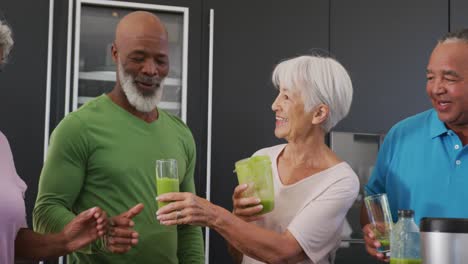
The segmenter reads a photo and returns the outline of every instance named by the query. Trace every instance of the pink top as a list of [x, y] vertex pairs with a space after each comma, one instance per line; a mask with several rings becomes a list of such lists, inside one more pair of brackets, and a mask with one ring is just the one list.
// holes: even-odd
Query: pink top
[[4, 135], [0, 131], [0, 263], [14, 263], [14, 248], [16, 235], [20, 228], [27, 228], [25, 205], [24, 202], [24, 196], [27, 186], [17, 174], [14, 164], [13, 158], [9, 143]]

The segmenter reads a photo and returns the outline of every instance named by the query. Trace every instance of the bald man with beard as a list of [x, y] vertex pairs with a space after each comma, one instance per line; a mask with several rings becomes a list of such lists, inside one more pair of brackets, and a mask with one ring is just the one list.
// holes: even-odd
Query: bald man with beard
[[155, 160], [172, 158], [178, 161], [180, 191], [194, 193], [195, 143], [189, 128], [178, 118], [157, 107], [162, 94], [162, 84], [169, 71], [168, 33], [158, 17], [148, 12], [137, 11], [125, 16], [118, 24], [111, 52], [117, 67], [117, 81], [112, 91], [89, 102], [63, 119], [53, 132], [46, 162], [41, 174], [38, 195], [33, 215], [36, 230], [46, 233], [61, 230], [75, 214], [97, 205], [107, 212], [113, 225], [109, 230], [106, 238], [81, 251], [68, 255], [68, 263], [162, 263], [166, 264], [187, 263], [204, 263], [202, 234], [199, 227], [184, 225], [169, 227], [160, 225], [155, 216], [157, 210], [155, 178]]

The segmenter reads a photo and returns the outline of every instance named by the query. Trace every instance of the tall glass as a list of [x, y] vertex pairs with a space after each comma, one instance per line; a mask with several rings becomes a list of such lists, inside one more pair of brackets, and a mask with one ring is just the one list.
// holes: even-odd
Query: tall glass
[[393, 222], [389, 205], [387, 197], [385, 193], [364, 197], [365, 203], [370, 223], [377, 240], [380, 242], [381, 246], [377, 250], [378, 252], [383, 253], [386, 257], [390, 257], [390, 238]]
[[[157, 194], [160, 195], [165, 193], [174, 192], [179, 192], [179, 182], [178, 173], [177, 160], [173, 159], [164, 159], [160, 160], [156, 160], [156, 180]], [[160, 208], [168, 204], [168, 202], [158, 202], [158, 207]]]
[[238, 178], [239, 184], [246, 184], [250, 187], [243, 193], [243, 197], [249, 197], [253, 196], [258, 197], [263, 208], [258, 214], [263, 214], [272, 211], [274, 207], [274, 189], [272, 175], [271, 162], [269, 156], [255, 156], [235, 162], [235, 169]]

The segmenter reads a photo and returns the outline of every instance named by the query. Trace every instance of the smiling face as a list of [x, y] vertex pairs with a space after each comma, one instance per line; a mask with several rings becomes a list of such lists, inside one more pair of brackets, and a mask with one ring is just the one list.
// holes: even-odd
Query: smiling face
[[468, 126], [468, 43], [457, 41], [447, 41], [436, 46], [431, 55], [427, 68], [427, 81], [426, 90], [431, 100], [433, 107], [437, 111], [439, 119], [447, 125], [451, 129], [456, 130], [460, 128]]
[[120, 70], [131, 76], [139, 92], [144, 96], [149, 96], [155, 94], [158, 89], [160, 88], [162, 80], [167, 76], [169, 70], [168, 49], [167, 37], [158, 36], [154, 37], [138, 38], [128, 39], [123, 43], [117, 47], [118, 66]]
[[112, 50], [113, 58], [117, 65], [117, 86], [120, 87], [131, 105], [141, 112], [150, 112], [155, 108], [162, 91], [162, 82], [169, 72], [168, 43], [168, 38], [166, 30], [158, 18], [151, 13], [138, 11], [130, 14], [123, 18], [119, 24], [116, 31], [116, 38]]
[[308, 136], [313, 127], [313, 115], [314, 111], [305, 112], [304, 103], [303, 99], [299, 90], [291, 90], [280, 86], [278, 95], [272, 105], [272, 109], [275, 113], [276, 119], [274, 132], [276, 137], [286, 139], [288, 142], [299, 138], [303, 138]]
[[118, 75], [120, 84], [123, 91], [128, 101], [134, 108], [140, 112], [144, 113], [148, 113], [154, 110], [159, 102], [162, 96], [162, 92], [163, 88], [160, 79], [149, 80], [152, 84], [151, 86], [156, 89], [148, 89], [148, 93], [143, 94], [140, 90], [136, 80], [131, 74], [125, 72], [124, 67], [119, 60], [118, 71]]

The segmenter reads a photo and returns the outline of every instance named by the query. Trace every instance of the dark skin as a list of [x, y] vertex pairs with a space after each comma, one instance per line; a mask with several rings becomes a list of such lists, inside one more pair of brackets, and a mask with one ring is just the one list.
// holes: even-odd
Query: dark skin
[[[118, 67], [123, 67], [123, 71], [135, 78], [139, 76], [154, 77], [162, 79], [166, 77], [169, 71], [168, 50], [168, 39], [166, 30], [160, 20], [155, 16], [150, 13], [138, 11], [130, 14], [123, 19], [117, 27], [115, 40], [111, 50], [113, 59]], [[133, 106], [129, 102], [122, 88], [119, 77], [117, 79], [116, 84], [112, 91], [108, 94], [112, 101], [133, 115], [148, 123], [150, 123], [158, 119], [158, 112], [157, 108], [149, 112], [140, 112]], [[135, 81], [139, 92], [144, 95], [153, 93], [160, 87], [157, 85], [149, 85]]]
[[18, 231], [15, 241], [15, 257], [18, 259], [26, 259], [41, 260], [65, 255], [82, 248], [100, 237], [104, 235], [106, 224], [107, 226], [106, 214], [99, 207], [95, 207], [81, 213], [77, 216], [68, 224], [64, 228], [61, 233], [53, 234], [40, 234], [24, 227]]
[[111, 252], [120, 254], [128, 252], [132, 247], [138, 244], [138, 238], [139, 234], [132, 229], [135, 224], [132, 219], [142, 211], [144, 207], [142, 203], [136, 205], [127, 211], [117, 216], [110, 218], [110, 222], [108, 230], [106, 237], [107, 249]]

